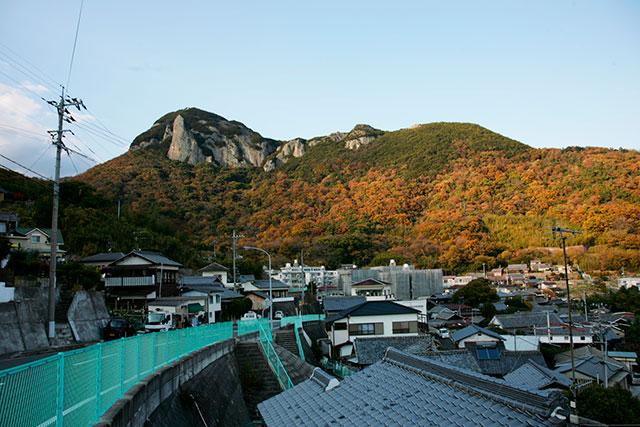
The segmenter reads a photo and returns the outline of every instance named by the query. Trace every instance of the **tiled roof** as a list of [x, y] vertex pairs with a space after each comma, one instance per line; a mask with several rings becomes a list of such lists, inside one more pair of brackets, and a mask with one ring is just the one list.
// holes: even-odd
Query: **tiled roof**
[[431, 350], [431, 337], [424, 335], [419, 336], [376, 337], [367, 338], [359, 337], [354, 340], [355, 354], [358, 360], [358, 364], [365, 365], [370, 365], [382, 359], [387, 349], [391, 347], [413, 354], [420, 354]]
[[[466, 343], [466, 348], [475, 359], [480, 367], [481, 372], [486, 375], [490, 375], [502, 377], [507, 374], [515, 370], [530, 360], [532, 360], [540, 365], [545, 365], [544, 356], [538, 351], [524, 351], [514, 352], [506, 351], [503, 342], [498, 342], [494, 344], [478, 343]], [[494, 347], [497, 357], [493, 358], [481, 357], [482, 349], [486, 349], [490, 346]]]
[[236, 278], [238, 283], [251, 282], [255, 281], [255, 276], [253, 275], [241, 275]]
[[[603, 374], [603, 367], [602, 358], [594, 355], [592, 355], [585, 358], [579, 359], [575, 361], [575, 371], [592, 378], [602, 378]], [[607, 378], [609, 379], [621, 371], [625, 370], [623, 366], [610, 362], [611, 359], [607, 359], [606, 366]], [[556, 372], [562, 373], [568, 376], [571, 376], [571, 363], [566, 363], [556, 366]]]
[[499, 340], [505, 340], [502, 336], [497, 333], [473, 324], [460, 330], [456, 331], [451, 334], [451, 338], [454, 342], [458, 342], [475, 334], [478, 333], [484, 334]]
[[221, 271], [228, 272], [229, 268], [215, 262], [212, 263], [198, 270], [200, 272], [214, 272]]
[[202, 285], [212, 285], [223, 286], [219, 279], [214, 276], [182, 276], [179, 280], [179, 285], [183, 286]]
[[326, 322], [330, 322], [341, 319], [348, 316], [368, 316], [385, 315], [402, 314], [419, 313], [419, 310], [408, 307], [389, 301], [366, 301], [366, 302], [351, 308], [342, 311], [337, 315], [325, 319]]
[[391, 284], [390, 283], [375, 279], [370, 278], [356, 283], [351, 284], [352, 287], [365, 286], [391, 286]]
[[390, 348], [383, 360], [349, 377], [334, 387], [325, 387], [321, 381], [308, 380], [259, 404], [258, 409], [267, 426], [294, 425], [298, 426], [315, 425], [353, 426], [454, 425], [474, 426], [479, 425], [506, 426], [525, 425], [540, 426], [563, 425], [566, 421], [556, 416], [566, 417], [566, 399], [560, 393], [529, 390], [467, 370], [458, 368]]
[[[32, 227], [16, 227], [15, 231], [23, 235], [25, 235], [34, 230], [38, 230], [45, 234], [49, 237], [52, 235], [52, 228]], [[57, 231], [57, 245], [64, 245], [64, 241], [63, 239], [62, 232], [59, 228]]]
[[361, 304], [366, 301], [366, 297], [362, 296], [345, 296], [343, 297], [327, 297], [323, 298], [323, 307], [325, 311], [332, 312], [337, 312], [345, 310], [355, 306]]
[[[270, 284], [269, 280], [257, 280], [255, 281], [254, 281], [253, 285], [260, 289], [265, 290], [269, 290], [270, 286]], [[271, 288], [274, 289], [288, 289], [289, 287], [290, 286], [285, 283], [275, 279], [272, 279], [271, 284]]]
[[79, 261], [83, 263], [98, 262], [112, 262], [123, 257], [125, 255], [119, 252], [117, 253], [101, 253], [83, 258]]
[[567, 376], [551, 370], [533, 361], [529, 361], [515, 370], [505, 376], [504, 380], [509, 383], [523, 386], [527, 388], [542, 390], [551, 386], [556, 387], [568, 388], [572, 382]]
[[433, 351], [422, 353], [415, 353], [423, 357], [439, 361], [439, 362], [456, 367], [469, 370], [476, 372], [482, 372], [475, 358], [465, 349], [461, 349], [459, 350]]

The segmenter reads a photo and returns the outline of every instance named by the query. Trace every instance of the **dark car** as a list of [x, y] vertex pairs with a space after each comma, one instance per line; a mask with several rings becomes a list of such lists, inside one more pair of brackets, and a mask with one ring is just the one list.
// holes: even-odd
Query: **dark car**
[[115, 318], [110, 320], [104, 329], [104, 340], [111, 340], [136, 335], [136, 330], [134, 326], [130, 321], [123, 319]]

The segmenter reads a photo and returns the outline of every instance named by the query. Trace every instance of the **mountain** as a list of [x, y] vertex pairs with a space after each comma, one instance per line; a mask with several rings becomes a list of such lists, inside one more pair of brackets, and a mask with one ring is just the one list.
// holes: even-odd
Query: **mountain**
[[554, 261], [551, 252], [539, 248], [555, 244], [547, 239], [547, 230], [553, 220], [583, 232], [572, 243], [583, 248], [572, 255], [585, 268], [640, 270], [640, 152], [598, 148], [536, 149], [471, 123], [430, 123], [390, 132], [359, 124], [350, 131], [312, 138], [281, 141], [265, 138], [238, 122], [192, 108], [167, 114], [134, 140], [129, 151], [74, 178], [95, 187], [102, 196], [119, 200], [135, 212], [152, 213], [166, 219], [193, 238], [202, 249], [214, 250], [234, 229], [247, 236], [247, 241], [267, 247], [280, 257], [295, 258], [304, 249], [305, 259], [333, 266], [343, 262], [383, 262], [391, 257], [427, 267], [441, 267], [451, 272], [537, 257]]

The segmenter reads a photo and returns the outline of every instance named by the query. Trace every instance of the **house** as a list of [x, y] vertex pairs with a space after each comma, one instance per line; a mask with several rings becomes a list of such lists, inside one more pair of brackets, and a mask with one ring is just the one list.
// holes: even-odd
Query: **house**
[[[500, 328], [511, 334], [521, 333], [523, 332], [528, 335], [540, 336], [540, 342], [547, 344], [570, 344], [570, 338], [569, 325], [561, 319], [558, 314], [550, 312], [520, 312], [512, 314], [499, 314], [493, 317], [489, 324]], [[590, 330], [579, 328], [574, 324], [572, 332], [574, 344], [591, 344], [593, 341], [593, 335]]]
[[465, 286], [473, 280], [473, 276], [456, 276], [454, 278], [452, 287], [457, 286]]
[[502, 336], [497, 333], [473, 324], [472, 324], [451, 334], [451, 338], [458, 348], [464, 348], [468, 343], [475, 342], [495, 342], [505, 340]]
[[608, 357], [624, 365], [630, 371], [634, 371], [638, 364], [637, 365], [638, 356], [636, 352], [614, 351], [608, 351], [607, 354]]
[[219, 279], [223, 286], [228, 286], [228, 275], [229, 269], [223, 265], [213, 262], [198, 270], [199, 274], [200, 272], [203, 277], [215, 277]]
[[252, 301], [251, 310], [260, 313], [265, 307], [265, 303], [269, 298], [268, 291], [267, 293], [260, 291], [248, 291], [244, 296]]
[[509, 264], [506, 268], [506, 273], [509, 274], [515, 274], [519, 273], [521, 274], [525, 274], [529, 272], [529, 267], [525, 264]]
[[551, 269], [551, 265], [547, 263], [544, 263], [539, 260], [532, 260], [530, 263], [530, 270], [533, 272], [545, 272], [550, 270]]
[[[574, 361], [575, 379], [578, 384], [593, 383], [605, 383], [610, 387], [617, 384], [626, 389], [628, 388], [627, 381], [629, 373], [625, 366], [608, 358], [603, 362], [603, 357], [593, 354], [577, 358]], [[562, 373], [570, 379], [573, 378], [572, 364], [570, 362], [560, 363], [556, 362], [556, 367], [555, 372]], [[606, 381], [602, 380], [606, 377]]]
[[556, 391], [529, 389], [468, 370], [390, 348], [382, 360], [340, 382], [317, 368], [311, 378], [269, 399], [258, 404], [257, 408], [266, 426], [294, 426], [329, 425], [333, 426], [408, 425], [481, 425], [504, 426], [526, 425], [545, 426], [563, 426], [568, 424], [568, 400]]
[[513, 352], [507, 351], [502, 341], [492, 341], [488, 342], [468, 342], [465, 347], [475, 359], [480, 368], [481, 373], [501, 378], [517, 369], [529, 361], [533, 361], [538, 364], [546, 366], [542, 353], [538, 351], [525, 351]]
[[569, 390], [572, 383], [572, 381], [564, 375], [548, 368], [543, 365], [530, 360], [515, 370], [505, 375], [504, 380], [508, 383], [521, 386], [526, 388], [538, 390]]
[[333, 353], [336, 358], [349, 357], [352, 353], [354, 339], [364, 336], [405, 336], [418, 335], [418, 318], [419, 310], [401, 305], [390, 301], [368, 301], [354, 307], [342, 311], [338, 314], [325, 319], [327, 329]]
[[[16, 229], [18, 225], [18, 215], [14, 213], [8, 212], [0, 212], [0, 236], [4, 236], [11, 235]], [[0, 191], [0, 195], [2, 194]]]
[[525, 274], [518, 273], [508, 274], [508, 283], [512, 286], [516, 286], [520, 287], [526, 285], [526, 278]]
[[526, 335], [501, 335], [504, 340], [504, 344], [507, 351], [538, 351], [540, 348], [540, 336]]
[[330, 317], [335, 315], [343, 311], [351, 308], [366, 302], [366, 297], [354, 296], [339, 296], [335, 297], [327, 297], [323, 298], [322, 302], [323, 306], [323, 310], [326, 317]]
[[289, 290], [289, 285], [283, 282], [276, 280], [272, 278], [272, 280], [254, 280], [253, 282], [243, 283], [243, 292], [246, 294], [253, 291], [260, 291], [269, 294], [270, 290], [274, 299], [279, 298], [287, 297]]
[[636, 287], [636, 288], [640, 287], [640, 278], [629, 278], [625, 277], [623, 278], [619, 278], [618, 281], [618, 288], [623, 288], [623, 287], [628, 289], [632, 287]]
[[[36, 252], [41, 259], [46, 260], [50, 260], [51, 244], [50, 238], [53, 231], [49, 228], [37, 228], [16, 227], [15, 231], [8, 238], [13, 246], [23, 250]], [[57, 231], [57, 242], [56, 258], [62, 258], [66, 252], [61, 248], [64, 244], [62, 233], [59, 228]]]
[[107, 301], [119, 301], [119, 304], [125, 304], [136, 307], [145, 307], [148, 301], [161, 297], [176, 296], [178, 292], [178, 271], [182, 265], [156, 252], [135, 250], [112, 262], [103, 268], [105, 276], [105, 288]]
[[123, 257], [126, 254], [119, 252], [114, 253], [101, 253], [86, 257], [78, 261], [86, 266], [93, 267], [100, 269], [117, 260]]
[[380, 297], [383, 299], [388, 299], [392, 298], [392, 284], [376, 279], [368, 279], [352, 284], [351, 287], [352, 296], [364, 296], [371, 300], [371, 297]]
[[214, 323], [219, 320], [222, 307], [222, 295], [227, 291], [218, 277], [219, 276], [184, 276], [179, 279], [179, 292], [181, 297], [202, 297], [206, 299], [206, 304], [205, 308], [206, 314], [206, 323]]

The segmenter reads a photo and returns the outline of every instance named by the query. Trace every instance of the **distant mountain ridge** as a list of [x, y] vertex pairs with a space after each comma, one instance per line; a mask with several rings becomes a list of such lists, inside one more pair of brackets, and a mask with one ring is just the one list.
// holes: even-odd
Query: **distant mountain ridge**
[[314, 254], [308, 258], [334, 265], [344, 262], [369, 263], [375, 255], [385, 254], [426, 267], [441, 267], [454, 272], [474, 264], [492, 266], [517, 258], [518, 251], [548, 245], [544, 229], [554, 219], [583, 232], [572, 244], [593, 248], [581, 255], [580, 265], [615, 265], [617, 261], [640, 265], [640, 151], [596, 148], [536, 149], [475, 124], [465, 123], [429, 123], [395, 131], [382, 131], [367, 125], [356, 125], [353, 130], [307, 139], [279, 141], [264, 137], [242, 124], [192, 107], [167, 114], [134, 140], [128, 153], [93, 168], [75, 178], [96, 187], [102, 195], [120, 200], [132, 209], [161, 215], [193, 235], [202, 247], [209, 247], [236, 229], [253, 240], [293, 259], [302, 247]]

